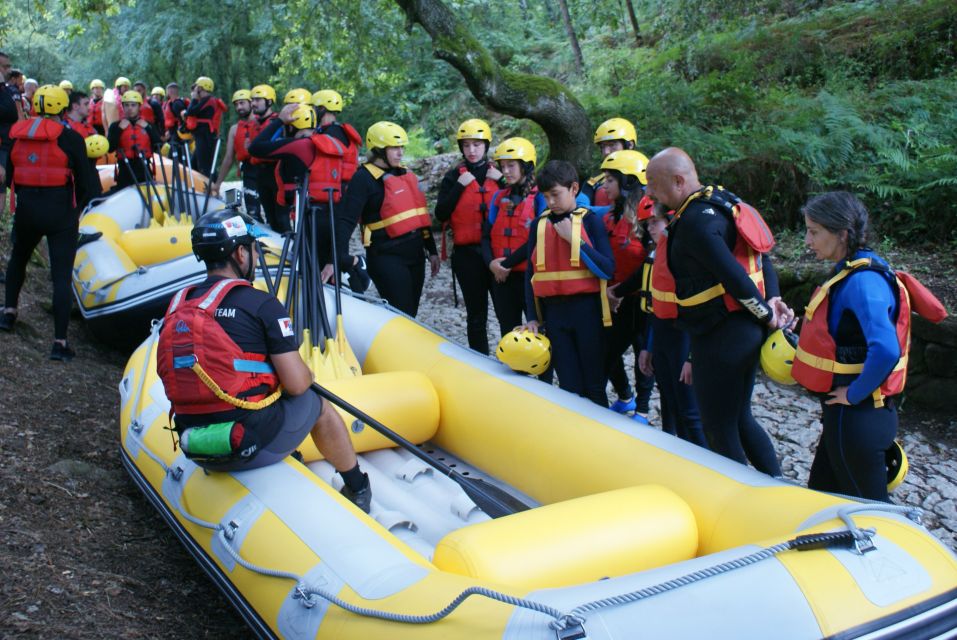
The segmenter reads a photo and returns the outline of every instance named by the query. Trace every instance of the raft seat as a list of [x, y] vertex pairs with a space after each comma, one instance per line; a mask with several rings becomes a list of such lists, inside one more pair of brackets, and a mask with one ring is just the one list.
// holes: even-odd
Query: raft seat
[[692, 510], [684, 500], [667, 488], [656, 485], [640, 485], [572, 499], [472, 525], [450, 532], [436, 546], [432, 563], [440, 570], [529, 590], [569, 586], [642, 571], [694, 558], [698, 548], [698, 530]]

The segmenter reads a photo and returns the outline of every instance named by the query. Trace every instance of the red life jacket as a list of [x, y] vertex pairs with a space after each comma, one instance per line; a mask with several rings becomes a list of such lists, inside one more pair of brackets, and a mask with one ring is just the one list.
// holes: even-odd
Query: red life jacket
[[351, 124], [345, 123], [340, 124], [350, 143], [345, 150], [342, 161], [342, 182], [346, 183], [350, 181], [358, 168], [358, 153], [363, 141], [361, 136], [355, 128]]
[[228, 108], [222, 100], [217, 97], [210, 97], [206, 105], [213, 107], [213, 114], [211, 118], [202, 118], [195, 116], [186, 116], [186, 128], [190, 131], [195, 131], [200, 124], [206, 124], [209, 128], [211, 132], [218, 135], [220, 128], [222, 115], [228, 111]]
[[657, 245], [652, 268], [650, 290], [652, 301], [652, 310], [655, 316], [660, 319], [677, 319], [678, 311], [677, 299], [675, 293], [675, 282], [667, 261], [667, 235], [662, 235]]
[[[765, 295], [764, 278], [761, 261], [761, 254], [768, 252], [774, 245], [773, 235], [758, 211], [721, 187], [709, 187], [691, 195], [677, 211], [671, 224], [676, 224], [683, 212], [691, 202], [700, 198], [716, 207], [720, 212], [731, 217], [736, 227], [737, 237], [732, 253], [734, 257], [755, 284], [760, 294]], [[732, 296], [726, 293], [723, 285], [719, 282], [703, 290], [685, 293], [679, 298], [677, 294], [677, 285], [669, 267], [666, 272], [671, 282], [664, 282], [665, 270], [661, 270], [659, 277], [661, 285], [660, 291], [675, 293], [675, 302], [679, 308], [690, 308], [705, 304], [719, 297], [723, 299], [725, 308], [730, 312], [742, 309], [741, 304]], [[667, 262], [667, 252], [658, 251]]]
[[401, 175], [393, 175], [370, 163], [363, 165], [375, 179], [381, 179], [384, 192], [383, 202], [379, 212], [380, 220], [364, 224], [363, 239], [365, 247], [370, 245], [372, 231], [384, 229], [389, 238], [400, 237], [418, 229], [431, 227], [431, 220], [427, 208], [425, 196], [420, 189], [418, 180], [412, 172], [408, 171]]
[[141, 106], [140, 113], [140, 117], [147, 122], [151, 124], [156, 124], [156, 115], [153, 110], [152, 105], [148, 101], [144, 101]]
[[610, 206], [614, 204], [607, 194], [604, 188], [604, 175], [602, 174], [589, 179], [588, 184], [593, 187], [592, 206]]
[[[807, 307], [792, 368], [792, 375], [799, 384], [812, 391], [822, 393], [831, 391], [834, 386], [834, 375], [848, 375], [859, 374], [863, 369], [863, 363], [842, 363], [837, 361], [837, 344], [829, 332], [828, 317], [830, 291], [835, 284], [861, 270], [877, 270], [869, 257], [846, 262], [844, 268], [815, 290]], [[875, 406], [883, 406], [884, 397], [896, 395], [902, 392], [905, 386], [910, 343], [911, 310], [935, 323], [942, 321], [948, 314], [937, 298], [910, 274], [899, 271], [890, 272], [896, 284], [898, 308], [895, 326], [897, 340], [901, 355], [895, 367], [872, 395]]]
[[[535, 198], [538, 190], [534, 189], [529, 195], [516, 205], [508, 197], [511, 187], [497, 191], [493, 196], [492, 203], [497, 209], [497, 214], [490, 231], [490, 241], [492, 253], [494, 258], [506, 257], [527, 243], [532, 223], [535, 218]], [[527, 268], [527, 260], [513, 267], [512, 271], [524, 272]]]
[[581, 247], [582, 241], [592, 247], [592, 243], [583, 225], [583, 219], [588, 210], [584, 208], [580, 208], [571, 214], [572, 232], [571, 244], [560, 237], [549, 219], [547, 210], [536, 221], [536, 245], [530, 257], [535, 265], [535, 271], [530, 280], [535, 298], [543, 298], [598, 293], [602, 302], [603, 324], [610, 327], [611, 319], [606, 292], [606, 281], [599, 278], [581, 263]]
[[258, 133], [258, 122], [248, 119], [243, 119], [238, 122], [234, 142], [234, 150], [237, 161], [242, 162], [248, 162], [251, 157], [248, 151], [248, 146]]
[[[270, 111], [265, 118], [261, 119], [257, 116], [253, 114], [253, 122], [250, 129], [250, 141], [256, 138], [259, 134], [270, 122], [274, 118], [278, 117], [277, 113]], [[278, 160], [255, 157], [250, 157], [250, 163], [256, 165], [277, 164]]]
[[89, 120], [90, 124], [95, 127], [99, 132], [104, 130], [102, 109], [103, 105], [103, 100], [92, 101], [90, 105]]
[[[171, 107], [173, 100], [166, 100], [162, 106], [164, 121], [164, 128], [171, 131], [178, 128], [182, 123], [173, 111]], [[183, 99], [184, 104], [187, 108], [189, 104], [189, 99]]]
[[73, 121], [67, 118], [68, 119], [64, 119], [64, 125], [80, 134], [84, 139], [99, 132], [90, 124], [83, 122], [79, 122]]
[[63, 132], [65, 125], [52, 119], [37, 117], [14, 123], [10, 130], [10, 137], [15, 143], [10, 154], [14, 170], [13, 178], [16, 186], [47, 187], [61, 187], [72, 183], [72, 172], [68, 155], [58, 146], [58, 139]]
[[610, 284], [621, 283], [641, 267], [644, 261], [646, 252], [638, 237], [633, 234], [631, 223], [624, 215], [616, 222], [612, 211], [608, 211], [603, 219], [609, 238], [615, 262], [615, 270]]
[[145, 129], [135, 124], [131, 124], [127, 128], [122, 130], [118, 146], [116, 151], [123, 154], [127, 159], [132, 160], [138, 158], [138, 153], [142, 152], [146, 158], [152, 157], [151, 142], [150, 137]]
[[[498, 188], [497, 182], [487, 178], [481, 183], [476, 179], [464, 188], [448, 222], [452, 229], [454, 244], [459, 246], [479, 244], [481, 240], [482, 223], [487, 214], [488, 206], [492, 196]], [[457, 169], [460, 176], [468, 171], [467, 167], [463, 164]]]
[[279, 386], [279, 380], [265, 354], [246, 352], [232, 339], [215, 319], [215, 312], [229, 291], [238, 286], [250, 286], [246, 280], [228, 279], [216, 283], [206, 295], [187, 300], [187, 294], [196, 287], [187, 287], [176, 294], [170, 304], [159, 336], [157, 370], [172, 406], [172, 412], [178, 414], [204, 414], [230, 410], [240, 406], [220, 398], [201, 377], [200, 370], [229, 397], [249, 403], [264, 403], [273, 397]]
[[[312, 203], [325, 204], [329, 202], [329, 188], [333, 189], [333, 203], [340, 202], [342, 187], [341, 181], [342, 169], [342, 157], [345, 147], [340, 140], [326, 134], [313, 134], [310, 139], [314, 147], [314, 157], [309, 168], [309, 196]], [[277, 186], [277, 203], [284, 207], [287, 203], [286, 191], [294, 192], [295, 185], [284, 183], [281, 174], [281, 163], [277, 163], [274, 170]]]

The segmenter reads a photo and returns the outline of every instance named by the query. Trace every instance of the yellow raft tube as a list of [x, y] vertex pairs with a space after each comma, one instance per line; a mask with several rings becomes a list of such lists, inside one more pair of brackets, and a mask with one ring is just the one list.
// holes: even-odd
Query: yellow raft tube
[[129, 472], [194, 556], [261, 637], [308, 638], [516, 638], [859, 638], [948, 637], [957, 625], [957, 563], [954, 555], [921, 526], [916, 512], [829, 495], [776, 480], [508, 369], [499, 363], [458, 346], [390, 308], [345, 297], [346, 333], [365, 375], [323, 384], [467, 476], [505, 489], [534, 508], [491, 520], [453, 483], [349, 416], [345, 417], [374, 490], [371, 515], [361, 512], [337, 493], [342, 482], [308, 441], [303, 445], [304, 463], [292, 459], [255, 471], [205, 474], [173, 447], [168, 425], [169, 405], [155, 371], [156, 332], [132, 355], [120, 385], [122, 458]]

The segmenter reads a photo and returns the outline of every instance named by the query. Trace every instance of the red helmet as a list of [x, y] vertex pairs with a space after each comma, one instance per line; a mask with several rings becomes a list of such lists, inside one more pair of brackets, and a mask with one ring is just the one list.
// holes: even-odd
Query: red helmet
[[650, 199], [646, 194], [639, 202], [637, 206], [637, 217], [638, 221], [643, 221], [652, 218], [654, 215], [654, 201]]

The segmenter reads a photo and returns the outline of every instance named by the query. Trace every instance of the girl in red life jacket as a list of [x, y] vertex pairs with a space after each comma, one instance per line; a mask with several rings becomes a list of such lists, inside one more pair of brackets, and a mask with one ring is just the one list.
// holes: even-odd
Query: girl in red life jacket
[[[619, 151], [636, 149], [637, 143], [637, 136], [635, 127], [631, 122], [623, 118], [617, 117], [605, 121], [596, 129], [594, 140], [603, 160], [610, 154]], [[602, 172], [588, 180], [583, 184], [581, 192], [591, 205], [602, 207], [609, 206], [614, 202], [605, 191], [603, 187], [605, 178], [603, 170]]]
[[810, 472], [809, 488], [889, 502], [885, 456], [894, 443], [898, 421], [895, 398], [905, 386], [909, 345], [911, 309], [937, 323], [947, 315], [939, 301], [909, 274], [894, 271], [866, 245], [868, 213], [863, 204], [850, 192], [831, 192], [812, 198], [803, 209], [807, 229], [805, 242], [818, 259], [835, 263], [831, 276], [812, 296], [804, 317], [792, 370], [795, 381], [812, 391], [822, 393], [822, 434]]
[[[443, 223], [443, 230], [451, 227], [454, 244], [452, 259], [452, 271], [461, 288], [466, 309], [469, 347], [485, 355], [489, 354], [487, 333], [488, 301], [493, 280], [481, 253], [482, 228], [493, 194], [499, 189], [502, 173], [486, 159], [492, 137], [489, 125], [481, 119], [469, 119], [461, 124], [455, 136], [464, 160], [448, 171], [440, 184], [435, 211], [435, 218]], [[442, 234], [442, 257], [445, 258], [445, 233]]]
[[536, 150], [531, 142], [523, 138], [509, 138], [497, 146], [492, 157], [499, 166], [504, 176], [506, 187], [493, 194], [482, 232], [482, 258], [493, 278], [492, 289], [493, 306], [503, 335], [522, 324], [525, 295], [525, 275], [527, 260], [527, 240], [532, 222], [545, 207], [544, 199], [538, 192], [535, 181]]

